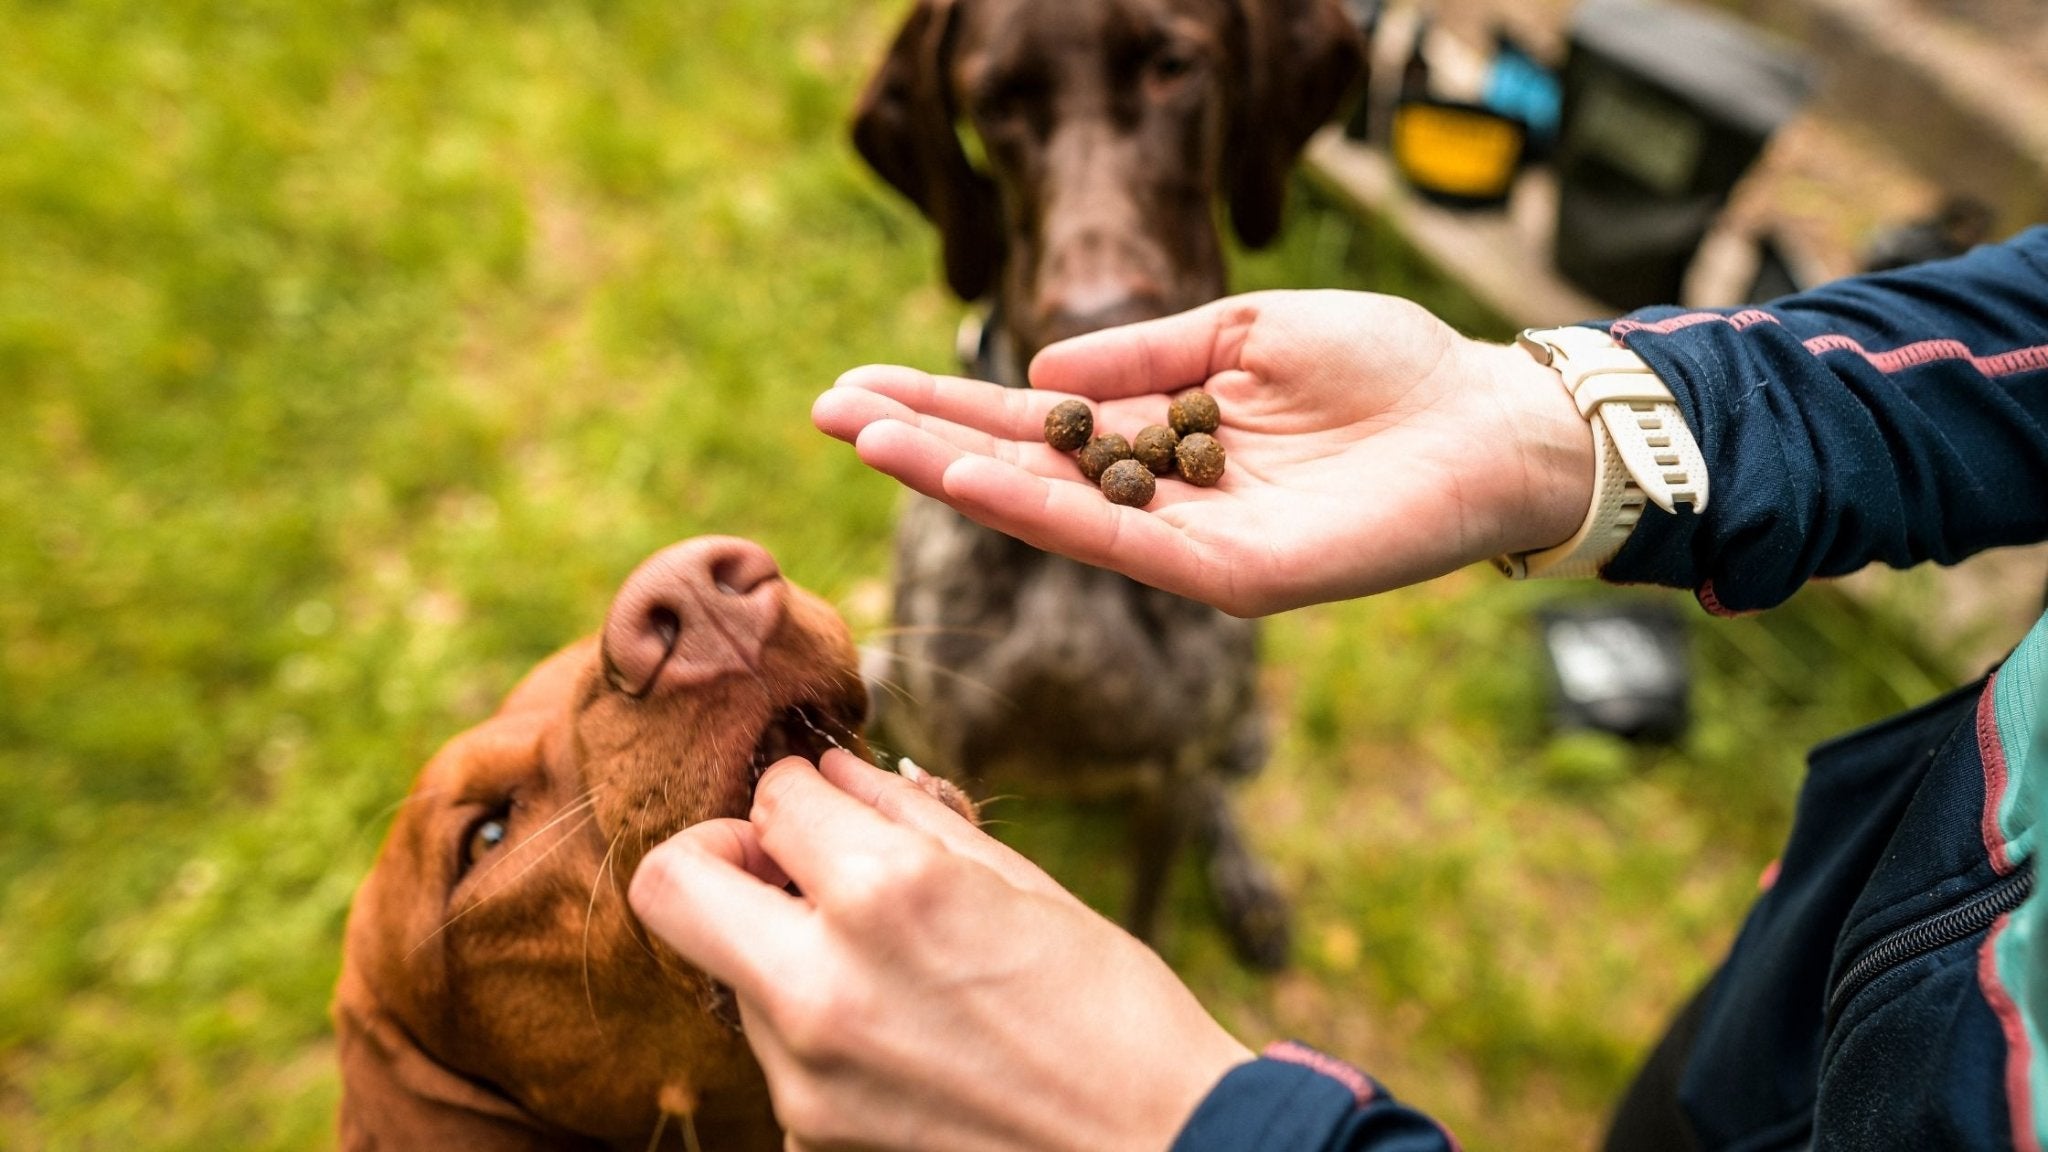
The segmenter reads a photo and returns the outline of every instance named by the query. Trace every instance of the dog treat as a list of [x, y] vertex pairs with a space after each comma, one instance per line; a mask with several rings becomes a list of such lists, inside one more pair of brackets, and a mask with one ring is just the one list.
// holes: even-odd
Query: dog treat
[[1045, 421], [1044, 436], [1046, 443], [1063, 452], [1072, 452], [1083, 448], [1091, 439], [1093, 428], [1092, 413], [1086, 402], [1070, 399], [1057, 404], [1048, 414]]
[[1092, 482], [1099, 482], [1107, 468], [1116, 462], [1132, 458], [1132, 448], [1121, 434], [1109, 433], [1092, 438], [1078, 453], [1077, 460], [1084, 475]]
[[1125, 459], [1111, 464], [1103, 473], [1100, 480], [1101, 490], [1112, 503], [1134, 507], [1143, 507], [1151, 501], [1156, 491], [1156, 481], [1151, 471], [1137, 459]]
[[1206, 433], [1196, 432], [1183, 437], [1175, 451], [1176, 461], [1181, 478], [1192, 484], [1204, 487], [1214, 486], [1220, 479], [1225, 469], [1226, 458], [1224, 450], [1220, 443]]
[[1163, 425], [1151, 425], [1140, 431], [1133, 443], [1133, 456], [1156, 476], [1170, 475], [1175, 469], [1174, 452], [1181, 438], [1171, 429]]
[[1180, 436], [1185, 437], [1193, 433], [1214, 433], [1220, 425], [1220, 411], [1214, 399], [1205, 392], [1196, 390], [1180, 395], [1171, 402], [1169, 410], [1169, 421], [1174, 432]]

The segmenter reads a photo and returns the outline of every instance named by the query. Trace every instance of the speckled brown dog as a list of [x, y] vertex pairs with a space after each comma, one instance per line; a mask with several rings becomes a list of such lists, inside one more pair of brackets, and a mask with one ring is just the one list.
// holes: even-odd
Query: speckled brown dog
[[[940, 232], [947, 283], [964, 300], [995, 299], [975, 372], [1017, 386], [1037, 349], [1062, 337], [1188, 309], [1225, 292], [1218, 199], [1244, 243], [1262, 245], [1277, 233], [1290, 168], [1309, 136], [1333, 111], [1362, 66], [1361, 44], [1335, 0], [920, 0], [861, 99], [853, 139], [872, 167], [921, 209]], [[1257, 772], [1267, 753], [1257, 693], [1255, 626], [1115, 575], [1051, 556], [976, 525], [932, 500], [912, 499], [898, 527], [894, 646], [870, 671], [903, 691], [883, 715], [884, 732], [932, 767], [1003, 779], [1002, 787], [1115, 791], [1135, 799], [1137, 861], [1126, 924], [1150, 937], [1172, 861], [1184, 840], [1202, 839], [1223, 921], [1243, 957], [1265, 967], [1283, 963], [1288, 947], [1287, 908], [1268, 873], [1246, 848], [1227, 802], [1223, 781]], [[971, 163], [956, 127], [964, 123], [980, 143], [986, 164]]]

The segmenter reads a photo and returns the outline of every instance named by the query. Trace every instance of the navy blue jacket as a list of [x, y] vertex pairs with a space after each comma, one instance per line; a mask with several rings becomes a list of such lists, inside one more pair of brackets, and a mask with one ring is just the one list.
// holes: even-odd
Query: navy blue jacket
[[[1683, 1048], [1677, 1102], [1700, 1150], [1937, 1148], [2041, 1151], [2048, 1143], [2048, 897], [2032, 895], [2034, 829], [2048, 799], [2048, 616], [1994, 675], [1914, 711], [1815, 749], [1777, 881], [1752, 910], [1725, 963], [1703, 994]], [[1705, 514], [1665, 514], [1653, 506], [1602, 575], [1609, 580], [1688, 587], [1712, 613], [1759, 611], [1782, 601], [1810, 577], [1842, 574], [1870, 564], [1950, 563], [1989, 547], [2048, 539], [2048, 228], [1949, 261], [1845, 281], [1740, 312], [1646, 309], [1607, 326], [1668, 382], [1704, 453], [1712, 488]], [[1173, 1152], [1436, 1152], [1457, 1146], [1450, 1134], [1349, 1065], [1291, 1042], [1227, 1073], [1188, 1121]]]

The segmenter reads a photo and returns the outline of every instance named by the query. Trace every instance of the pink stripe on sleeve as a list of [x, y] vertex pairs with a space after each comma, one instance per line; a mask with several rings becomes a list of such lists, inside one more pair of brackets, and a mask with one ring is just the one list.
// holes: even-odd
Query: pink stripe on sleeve
[[1984, 798], [1980, 825], [1981, 835], [1994, 870], [2001, 875], [2010, 874], [2015, 868], [1999, 818], [1999, 813], [2008, 785], [2008, 765], [1997, 724], [1994, 695], [1997, 677], [1995, 672], [1981, 694], [1976, 713], [1975, 728], [1984, 779]]
[[1998, 939], [2010, 921], [2010, 914], [1998, 918], [1980, 948], [1978, 967], [1979, 985], [2003, 1032], [2007, 1053], [2004, 1082], [2010, 1115], [2012, 1145], [2016, 1152], [2042, 1152], [2034, 1127], [2033, 1102], [2029, 1088], [2029, 1068], [2031, 1053], [2025, 1023], [2017, 1006], [1998, 978], [1995, 948]]
[[[1982, 357], [1958, 340], [1946, 339], [1923, 340], [1885, 351], [1871, 351], [1854, 338], [1839, 334], [1825, 334], [1804, 340], [1804, 347], [1816, 356], [1834, 352], [1851, 352], [1888, 376], [1933, 362], [1954, 360], [1965, 361], [1985, 377], [1992, 378], [2048, 370], [2048, 344], [2026, 347]], [[1652, 322], [1624, 319], [1612, 322], [1608, 333], [1617, 340], [1635, 333], [1668, 334], [1703, 324], [1724, 323], [1739, 331], [1760, 324], [1780, 324], [1778, 317], [1756, 308], [1729, 314], [1710, 312], [1687, 313]]]
[[1803, 345], [1816, 356], [1831, 352], [1852, 352], [1883, 373], [1890, 375], [1937, 361], [1952, 360], [1966, 361], [1987, 379], [2048, 369], [2048, 345], [2028, 347], [1990, 356], [1979, 356], [1960, 341], [1943, 339], [1921, 341], [1883, 352], [1872, 352], [1850, 337], [1834, 334], [1809, 338]]
[[1351, 1091], [1358, 1103], [1362, 1105], [1372, 1100], [1377, 1094], [1370, 1079], [1355, 1067], [1294, 1041], [1281, 1041], [1269, 1045], [1261, 1054], [1268, 1058], [1305, 1067], [1340, 1083]]
[[1632, 333], [1666, 334], [1705, 323], [1726, 323], [1739, 330], [1761, 323], [1776, 324], [1780, 322], [1776, 316], [1762, 310], [1750, 309], [1729, 315], [1711, 312], [1688, 313], [1653, 322], [1624, 319], [1616, 321], [1609, 328], [1610, 335], [1617, 340]]
[[1737, 619], [1759, 614], [1754, 610], [1741, 610], [1729, 609], [1719, 600], [1713, 581], [1710, 577], [1695, 591], [1695, 598], [1704, 610], [1715, 616], [1726, 619]]

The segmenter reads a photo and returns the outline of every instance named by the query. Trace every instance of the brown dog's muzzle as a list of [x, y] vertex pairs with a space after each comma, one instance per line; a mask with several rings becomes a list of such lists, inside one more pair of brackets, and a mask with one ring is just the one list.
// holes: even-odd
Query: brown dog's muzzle
[[679, 543], [652, 556], [631, 574], [616, 595], [598, 640], [600, 675], [576, 710], [574, 722], [582, 775], [620, 874], [627, 876], [645, 850], [682, 828], [706, 819], [748, 814], [754, 786], [765, 767], [790, 753], [815, 758], [834, 745], [863, 752], [859, 734], [869, 706], [846, 627], [829, 605], [785, 580], [772, 556], [758, 544], [732, 537], [705, 537]]

